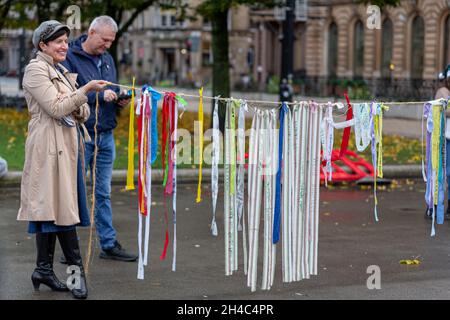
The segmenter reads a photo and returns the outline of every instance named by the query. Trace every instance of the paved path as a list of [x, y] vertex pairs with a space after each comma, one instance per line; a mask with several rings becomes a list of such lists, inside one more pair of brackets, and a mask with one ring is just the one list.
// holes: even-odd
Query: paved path
[[[278, 261], [274, 288], [267, 292], [259, 290], [254, 294], [247, 288], [241, 259], [238, 273], [229, 277], [224, 276], [224, 257], [222, 201], [223, 195], [219, 195], [218, 210], [219, 235], [216, 239], [210, 235], [211, 206], [209, 188], [204, 186], [204, 202], [195, 204], [195, 185], [180, 185], [178, 196], [178, 265], [176, 273], [171, 271], [171, 247], [166, 261], [158, 260], [163, 244], [164, 225], [162, 188], [154, 187], [155, 202], [151, 230], [150, 265], [146, 268], [145, 281], [136, 280], [137, 264], [102, 260], [98, 258], [98, 247], [94, 252], [89, 281], [90, 299], [360, 299], [450, 299], [450, 226], [449, 221], [437, 228], [437, 237], [430, 238], [430, 222], [423, 217], [423, 182], [418, 181], [411, 184], [401, 181], [397, 188], [379, 192], [379, 208], [380, 222], [375, 223], [373, 217], [373, 200], [371, 191], [352, 188], [321, 189], [319, 240], [319, 275], [297, 283], [285, 284], [281, 283], [281, 248], [278, 248]], [[15, 221], [19, 202], [19, 188], [4, 188], [0, 194], [0, 299], [72, 299], [69, 293], [54, 293], [45, 288], [39, 293], [33, 292], [30, 277], [34, 267], [35, 255], [34, 238], [26, 235], [26, 223]], [[116, 225], [121, 243], [128, 249], [137, 250], [137, 238], [136, 193], [124, 192], [121, 187], [114, 187], [112, 200]], [[369, 265], [378, 265], [381, 269], [381, 290], [368, 290], [366, 286], [368, 275], [366, 271]], [[418, 266], [407, 266], [398, 264], [400, 259], [411, 259], [418, 256], [422, 263]], [[88, 229], [79, 229], [84, 253]], [[64, 267], [57, 262], [55, 268], [60, 279], [64, 276]], [[58, 244], [56, 258], [61, 254]], [[258, 284], [262, 277], [258, 273]], [[260, 260], [259, 271], [263, 268]]]
[[[421, 120], [404, 119], [392, 118], [383, 118], [383, 135], [397, 135], [409, 138], [416, 139], [421, 139], [422, 135], [422, 124]], [[424, 136], [426, 133], [426, 123], [424, 123]]]

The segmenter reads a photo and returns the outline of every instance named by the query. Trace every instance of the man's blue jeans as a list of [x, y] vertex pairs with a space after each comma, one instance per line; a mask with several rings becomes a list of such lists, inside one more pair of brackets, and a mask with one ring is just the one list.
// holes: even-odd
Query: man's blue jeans
[[[111, 183], [113, 166], [115, 158], [115, 144], [112, 131], [108, 131], [97, 134], [97, 143], [98, 151], [96, 161], [96, 172], [95, 195], [96, 199], [95, 212], [95, 224], [101, 247], [104, 250], [114, 248], [117, 235], [112, 223], [112, 210], [110, 197], [111, 191]], [[94, 157], [94, 136], [92, 133], [91, 137], [92, 141], [87, 143], [86, 144], [85, 158], [86, 160], [86, 170], [91, 170], [91, 174]]]

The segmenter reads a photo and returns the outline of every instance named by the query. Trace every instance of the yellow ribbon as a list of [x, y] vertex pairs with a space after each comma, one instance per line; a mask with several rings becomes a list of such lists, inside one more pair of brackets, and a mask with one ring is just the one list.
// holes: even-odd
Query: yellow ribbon
[[200, 95], [199, 104], [198, 114], [199, 132], [199, 154], [200, 152], [199, 161], [199, 166], [198, 185], [196, 202], [198, 203], [202, 201], [201, 196], [201, 188], [202, 174], [203, 152], [203, 123], [204, 119], [203, 110], [203, 86], [199, 91], [199, 97]]
[[436, 178], [434, 182], [434, 198], [433, 196], [434, 201], [434, 205], [438, 205], [438, 187], [439, 183], [438, 182], [437, 175], [439, 168], [439, 149], [440, 143], [441, 111], [440, 105], [433, 105], [432, 109], [433, 117], [433, 121], [432, 144], [432, 168], [433, 172], [436, 172]]
[[132, 87], [132, 94], [130, 106], [130, 113], [129, 130], [128, 153], [128, 162], [127, 181], [126, 190], [135, 190], [134, 181], [134, 131], [135, 133], [134, 126], [134, 108], [135, 100], [134, 91], [135, 83], [135, 79], [133, 76]]

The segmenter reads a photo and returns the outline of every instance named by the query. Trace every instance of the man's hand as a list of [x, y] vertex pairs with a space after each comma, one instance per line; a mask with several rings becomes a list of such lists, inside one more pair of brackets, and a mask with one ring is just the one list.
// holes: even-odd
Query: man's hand
[[131, 99], [120, 99], [122, 100], [118, 100], [117, 104], [121, 107], [125, 107], [126, 106], [130, 103]]
[[111, 102], [117, 100], [117, 94], [112, 90], [108, 89], [104, 91], [104, 100], [107, 102]]

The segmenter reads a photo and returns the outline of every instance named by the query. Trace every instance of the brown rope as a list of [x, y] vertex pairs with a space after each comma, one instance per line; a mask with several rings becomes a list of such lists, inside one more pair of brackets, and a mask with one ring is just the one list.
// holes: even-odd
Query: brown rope
[[92, 201], [90, 213], [90, 220], [89, 239], [87, 252], [86, 256], [84, 269], [87, 276], [89, 269], [89, 265], [92, 253], [93, 241], [94, 227], [95, 229], [94, 219], [96, 199], [95, 195], [96, 183], [96, 162], [98, 150], [97, 141], [97, 130], [98, 120], [99, 98], [99, 93], [97, 90], [96, 97], [95, 115], [94, 136], [94, 154], [91, 174], [92, 184]]

